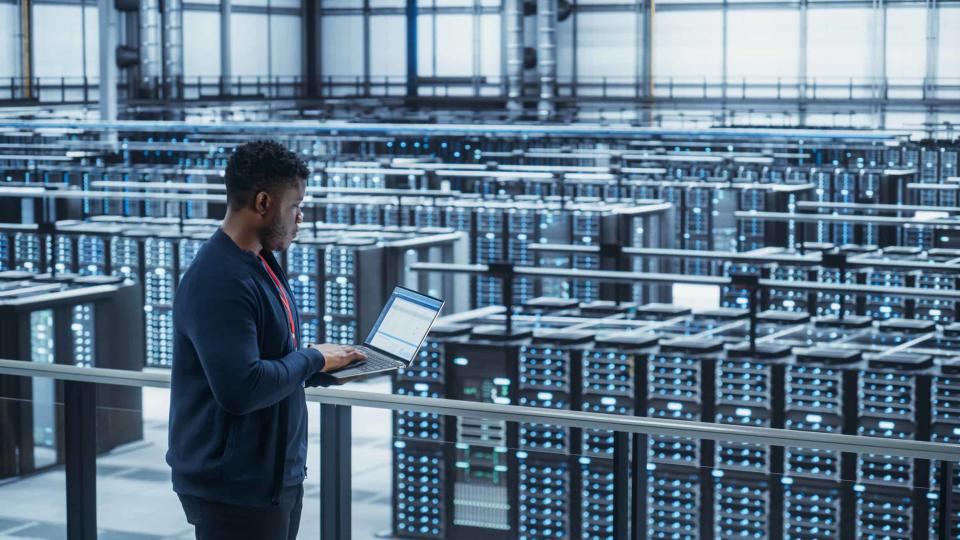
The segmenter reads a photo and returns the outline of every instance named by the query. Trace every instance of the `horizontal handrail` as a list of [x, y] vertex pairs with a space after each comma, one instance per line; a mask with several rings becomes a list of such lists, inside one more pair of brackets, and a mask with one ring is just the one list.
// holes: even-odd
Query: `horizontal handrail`
[[[428, 398], [330, 388], [306, 390], [307, 400], [323, 404], [433, 413], [450, 416], [476, 417], [514, 422], [534, 422], [558, 424], [566, 427], [607, 430], [661, 436], [686, 437], [790, 447], [800, 447], [935, 460], [960, 461], [960, 446], [933, 442], [886, 439], [837, 434], [671, 420], [575, 411], [568, 411], [435, 398]], [[170, 375], [166, 373], [149, 373], [100, 368], [90, 368], [0, 359], [0, 375], [53, 378], [57, 380], [136, 387], [170, 388]]]

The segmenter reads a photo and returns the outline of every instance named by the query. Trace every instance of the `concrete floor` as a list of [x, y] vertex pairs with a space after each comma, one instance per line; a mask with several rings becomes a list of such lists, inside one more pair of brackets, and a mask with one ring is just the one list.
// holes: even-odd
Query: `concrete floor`
[[[168, 390], [146, 388], [143, 392], [145, 441], [126, 446], [98, 458], [97, 495], [99, 538], [103, 540], [167, 540], [194, 539], [193, 530], [185, 520], [178, 500], [171, 488], [169, 469], [164, 460], [167, 437]], [[353, 503], [352, 510], [354, 539], [369, 539], [389, 529], [391, 484], [390, 415], [388, 411], [354, 408], [353, 413]], [[19, 540], [30, 539], [65, 540], [65, 484], [63, 467], [54, 470], [0, 484], [0, 539]], [[305, 483], [304, 508], [299, 538], [319, 538], [320, 521], [319, 482], [318, 475], [320, 458], [318, 421], [319, 404], [309, 403], [310, 424], [308, 468], [311, 473]], [[389, 380], [383, 378], [350, 385], [353, 389], [389, 393]]]

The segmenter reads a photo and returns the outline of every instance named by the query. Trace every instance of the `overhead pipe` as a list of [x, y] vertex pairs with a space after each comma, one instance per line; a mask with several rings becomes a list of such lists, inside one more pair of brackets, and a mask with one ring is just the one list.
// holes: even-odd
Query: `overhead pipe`
[[523, 33], [524, 21], [524, 0], [505, 0], [504, 10], [505, 16], [506, 39], [507, 87], [507, 108], [512, 113], [517, 113], [523, 109], [522, 97], [523, 93], [523, 80], [525, 56]]
[[537, 30], [538, 34], [537, 47], [538, 70], [540, 83], [540, 97], [538, 105], [538, 116], [541, 121], [549, 120], [554, 117], [556, 109], [555, 101], [557, 64], [556, 58], [557, 42], [557, 0], [537, 0]]
[[156, 89], [162, 72], [160, 42], [160, 15], [159, 0], [140, 0], [138, 7], [139, 31], [139, 62], [141, 87], [148, 96], [152, 97], [156, 96]]
[[183, 75], [183, 40], [182, 25], [183, 17], [181, 0], [164, 0], [163, 15], [163, 74], [165, 82], [166, 98], [171, 99], [179, 99], [183, 97], [180, 93], [182, 87], [181, 83]]

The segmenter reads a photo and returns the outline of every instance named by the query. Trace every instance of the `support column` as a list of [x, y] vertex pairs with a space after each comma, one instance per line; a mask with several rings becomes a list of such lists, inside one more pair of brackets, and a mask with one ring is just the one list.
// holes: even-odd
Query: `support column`
[[117, 120], [117, 68], [115, 55], [117, 46], [117, 14], [112, 0], [98, 0], [99, 42], [99, 106], [100, 120], [108, 122]]
[[504, 4], [506, 39], [506, 55], [507, 109], [513, 114], [519, 113], [523, 108], [522, 96], [523, 92], [524, 50], [523, 29], [524, 25], [523, 4], [522, 0], [505, 0]]
[[163, 23], [163, 46], [164, 74], [167, 99], [182, 99], [181, 94], [183, 83], [182, 10], [181, 0], [164, 0]]
[[407, 70], [406, 81], [407, 89], [406, 93], [408, 97], [417, 97], [418, 87], [418, 11], [417, 0], [406, 0], [405, 15], [406, 13], [406, 44]]
[[[31, 0], [19, 0], [18, 4], [19, 34], [19, 60], [20, 67], [19, 74], [22, 79], [21, 96], [24, 99], [33, 99], [34, 95], [34, 89], [32, 83], [33, 76], [32, 47], [32, 4]], [[11, 99], [15, 99], [16, 96], [11, 95]]]
[[140, 0], [139, 5], [138, 17], [139, 53], [139, 67], [141, 83], [140, 87], [146, 96], [152, 98], [156, 97], [156, 90], [159, 84], [162, 69], [160, 57], [160, 16], [158, 0]]
[[641, 95], [646, 99], [643, 118], [642, 120], [644, 125], [648, 126], [652, 125], [652, 113], [654, 105], [653, 58], [653, 41], [655, 6], [655, 0], [642, 0], [643, 4], [642, 12], [642, 77], [643, 87]]
[[874, 124], [877, 129], [882, 129], [885, 124], [885, 106], [887, 81], [886, 58], [886, 37], [887, 5], [884, 0], [873, 0], [872, 11], [872, 23], [871, 44], [873, 66], [871, 71], [873, 78], [871, 97], [874, 101], [873, 111], [875, 118]]
[[798, 106], [798, 123], [801, 128], [806, 125], [806, 112], [807, 107], [805, 101], [807, 97], [808, 56], [807, 52], [808, 36], [808, 7], [807, 0], [800, 0], [799, 9], [800, 22], [799, 33], [799, 71], [798, 76], [799, 80], [798, 93], [798, 98], [800, 102]]
[[363, 13], [362, 18], [362, 37], [363, 41], [362, 45], [363, 71], [363, 95], [369, 98], [371, 90], [371, 47], [370, 43], [371, 37], [370, 25], [371, 11], [370, 0], [363, 0], [362, 9]]
[[729, 76], [728, 63], [729, 56], [728, 23], [729, 8], [728, 1], [724, 0], [722, 6], [722, 53], [721, 82], [722, 86], [721, 93], [723, 104], [721, 113], [726, 117], [726, 100], [728, 96], [728, 92], [727, 88]]
[[309, 98], [316, 98], [321, 97], [322, 58], [321, 53], [321, 18], [322, 0], [303, 0], [303, 22], [304, 32], [303, 36], [304, 50], [304, 95]]
[[[925, 99], [934, 99], [938, 96], [935, 88], [937, 83], [938, 73], [939, 43], [939, 0], [928, 0], [926, 18], [926, 66], [923, 95]], [[933, 136], [934, 125], [938, 123], [939, 116], [935, 107], [926, 106], [925, 124], [929, 134]]]
[[232, 88], [231, 30], [232, 22], [232, 0], [220, 0], [220, 69], [221, 91], [222, 95], [232, 95]]
[[549, 120], [554, 117], [556, 110], [555, 98], [556, 90], [556, 58], [557, 0], [537, 0], [537, 30], [538, 34], [537, 47], [538, 70], [540, 82], [540, 98], [538, 106], [538, 116], [541, 121]]

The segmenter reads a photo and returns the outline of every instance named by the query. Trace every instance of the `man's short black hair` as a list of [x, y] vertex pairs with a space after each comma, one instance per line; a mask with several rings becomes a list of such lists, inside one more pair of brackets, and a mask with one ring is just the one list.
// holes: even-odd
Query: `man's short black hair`
[[225, 180], [228, 204], [234, 209], [240, 209], [252, 205], [254, 196], [261, 191], [275, 193], [277, 188], [307, 179], [309, 171], [304, 162], [294, 153], [277, 142], [270, 140], [255, 140], [236, 147], [228, 162], [225, 174]]

